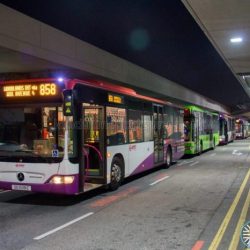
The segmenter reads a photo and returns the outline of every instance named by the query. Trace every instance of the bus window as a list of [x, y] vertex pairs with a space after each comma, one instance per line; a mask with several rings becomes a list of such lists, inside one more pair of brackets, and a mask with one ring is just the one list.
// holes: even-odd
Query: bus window
[[190, 141], [192, 140], [191, 135], [191, 123], [189, 119], [185, 119], [184, 124], [184, 135], [185, 141]]
[[165, 112], [163, 116], [164, 116], [164, 137], [165, 139], [169, 139], [173, 137], [173, 109], [168, 107], [168, 108], [165, 109]]
[[129, 141], [130, 143], [139, 142], [143, 141], [143, 118], [142, 113], [141, 111], [129, 110], [129, 114], [128, 112], [129, 118]]
[[183, 115], [180, 110], [179, 116], [179, 120], [178, 133], [179, 137], [178, 135], [178, 139], [184, 139], [184, 128]]
[[123, 144], [127, 142], [126, 127], [126, 110], [121, 108], [113, 107], [107, 107], [106, 110], [106, 117], [107, 127], [106, 131], [107, 135], [107, 144], [108, 146], [115, 145]]
[[[12, 108], [4, 109], [0, 109], [0, 118], [1, 122], [0, 131], [0, 154], [3, 155], [7, 152], [11, 152], [11, 156], [15, 157], [35, 157], [40, 156], [44, 158], [52, 158], [63, 157], [64, 151], [64, 131], [65, 123], [62, 112], [62, 107], [54, 107], [39, 106], [35, 107]], [[69, 147], [71, 144], [71, 153], [73, 153], [73, 136], [71, 131], [69, 134]]]
[[149, 115], [145, 114], [144, 114], [143, 118], [144, 132], [144, 141], [152, 141], [153, 139], [153, 123], [152, 116], [148, 114]]
[[84, 139], [86, 143], [97, 142], [99, 142], [99, 130], [100, 120], [99, 113], [97, 108], [91, 108], [89, 109], [85, 109], [84, 120]]

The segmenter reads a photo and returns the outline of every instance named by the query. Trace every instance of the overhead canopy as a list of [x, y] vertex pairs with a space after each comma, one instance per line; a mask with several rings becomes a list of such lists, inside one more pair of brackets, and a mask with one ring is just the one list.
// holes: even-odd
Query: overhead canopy
[[[181, 0], [183, 2], [214, 46], [239, 80], [248, 95], [250, 96], [250, 1], [240, 0], [196, 0]], [[250, 110], [250, 103], [241, 103], [238, 108]]]
[[222, 112], [228, 112], [227, 108], [209, 99], [190, 90], [125, 60], [111, 54], [49, 26], [5, 6], [0, 3], [0, 54], [1, 60], [0, 64], [2, 76], [6, 78], [6, 72], [8, 77], [13, 76], [13, 72], [17, 73], [42, 72], [54, 71], [61, 72], [65, 72], [78, 77], [92, 77], [102, 79], [107, 79], [113, 82], [121, 84], [128, 84], [145, 91], [152, 91], [155, 95], [159, 95], [198, 105]]

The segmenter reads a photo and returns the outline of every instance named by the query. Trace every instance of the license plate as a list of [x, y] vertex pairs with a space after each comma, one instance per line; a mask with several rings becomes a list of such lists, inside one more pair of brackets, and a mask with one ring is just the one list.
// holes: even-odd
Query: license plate
[[16, 190], [27, 191], [31, 191], [31, 186], [25, 185], [12, 185], [12, 190]]

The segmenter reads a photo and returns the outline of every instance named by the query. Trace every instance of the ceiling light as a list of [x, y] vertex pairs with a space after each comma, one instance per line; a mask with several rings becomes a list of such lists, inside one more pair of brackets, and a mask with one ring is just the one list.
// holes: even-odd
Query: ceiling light
[[235, 38], [231, 38], [230, 41], [232, 43], [238, 43], [242, 42], [243, 39], [240, 37], [233, 37]]

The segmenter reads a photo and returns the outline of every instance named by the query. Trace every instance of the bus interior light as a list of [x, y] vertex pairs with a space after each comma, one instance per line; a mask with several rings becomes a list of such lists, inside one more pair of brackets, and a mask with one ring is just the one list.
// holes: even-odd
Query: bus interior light
[[74, 176], [54, 176], [50, 181], [51, 184], [72, 184], [74, 180]]

